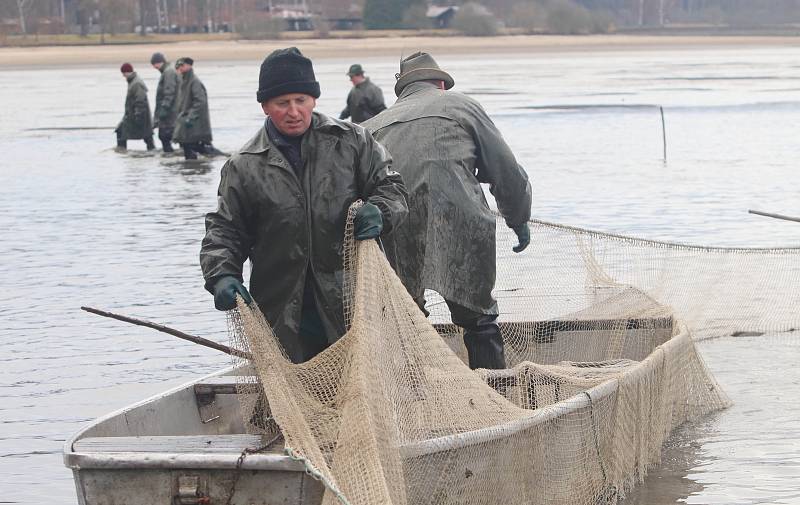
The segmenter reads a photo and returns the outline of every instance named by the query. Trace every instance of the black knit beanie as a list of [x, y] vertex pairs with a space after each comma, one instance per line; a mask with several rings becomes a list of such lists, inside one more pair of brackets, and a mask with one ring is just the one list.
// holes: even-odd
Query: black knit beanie
[[259, 88], [257, 94], [257, 102], [262, 103], [274, 97], [291, 93], [300, 93], [309, 95], [315, 98], [320, 97], [320, 85], [316, 80], [311, 60], [302, 55], [296, 47], [276, 50], [265, 58], [261, 65], [259, 79]]

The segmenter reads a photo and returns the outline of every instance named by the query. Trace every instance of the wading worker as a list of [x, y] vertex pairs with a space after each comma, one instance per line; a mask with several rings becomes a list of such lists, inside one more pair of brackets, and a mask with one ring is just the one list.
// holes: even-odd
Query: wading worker
[[487, 184], [507, 225], [516, 233], [519, 243], [512, 250], [520, 253], [530, 242], [531, 187], [527, 176], [494, 124], [477, 101], [462, 94], [448, 91], [454, 84], [454, 79], [440, 68], [428, 53], [415, 53], [402, 61], [395, 88], [398, 99], [389, 109], [363, 124], [393, 155], [395, 169], [402, 175], [409, 194], [409, 217], [385, 243], [387, 254], [410, 293], [424, 311], [424, 289], [436, 290], [446, 300], [454, 323], [463, 328], [470, 368], [505, 368], [503, 341], [497, 322], [498, 306], [491, 293], [494, 286], [496, 265], [495, 218], [486, 201], [480, 183]]
[[339, 119], [346, 119], [350, 116], [353, 123], [360, 123], [376, 115], [386, 109], [383, 94], [380, 88], [371, 82], [368, 78], [364, 76], [364, 70], [360, 64], [354, 64], [350, 66], [347, 74], [353, 86], [350, 91], [347, 98], [347, 106], [341, 113]]
[[185, 159], [197, 159], [197, 154], [213, 155], [222, 154], [211, 145], [212, 134], [207, 94], [206, 89], [198, 77], [194, 74], [192, 58], [184, 57], [177, 60], [175, 66], [176, 70], [181, 76], [181, 83], [178, 98], [178, 111], [172, 140], [180, 144], [184, 151]]
[[156, 92], [156, 99], [153, 123], [158, 129], [158, 135], [163, 147], [163, 152], [168, 153], [174, 152], [171, 144], [177, 115], [177, 102], [180, 78], [176, 71], [166, 60], [162, 53], [156, 52], [151, 57], [151, 65], [161, 73]]
[[250, 293], [272, 327], [290, 359], [295, 362], [306, 361], [325, 349], [345, 332], [342, 301], [343, 245], [346, 218], [349, 206], [359, 198], [366, 202], [355, 215], [355, 236], [357, 240], [371, 239], [390, 233], [407, 215], [406, 193], [400, 176], [391, 170], [391, 158], [363, 127], [334, 119], [313, 111], [320, 93], [311, 62], [295, 47], [273, 51], [261, 64], [257, 98], [266, 117], [264, 127], [223, 165], [218, 193], [218, 210], [206, 215], [206, 233], [199, 256], [207, 290], [212, 292], [217, 310], [229, 310], [235, 308], [235, 295], [240, 294], [248, 304], [252, 298], [242, 283], [242, 265], [247, 258], [251, 261]]
[[127, 140], [140, 139], [144, 140], [148, 151], [155, 149], [149, 104], [147, 96], [147, 89], [144, 83], [134, 70], [130, 63], [121, 64], [120, 70], [128, 85], [125, 103], [125, 111], [122, 119], [115, 130], [117, 141], [116, 152], [123, 152], [127, 151]]

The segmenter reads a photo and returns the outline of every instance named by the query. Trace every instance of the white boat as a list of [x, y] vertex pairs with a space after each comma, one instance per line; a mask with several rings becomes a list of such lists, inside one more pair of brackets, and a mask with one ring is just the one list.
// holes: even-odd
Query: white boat
[[[265, 436], [246, 434], [237, 396], [237, 377], [248, 372], [231, 368], [209, 375], [115, 412], [95, 421], [67, 441], [64, 450], [64, 462], [73, 472], [80, 505], [229, 504], [267, 505], [288, 504], [308, 505], [321, 503], [324, 487], [307, 472], [303, 463], [283, 453], [283, 439], [268, 440]], [[401, 448], [404, 459], [428, 458], [438, 453], [489, 444], [504, 437], [519, 436], [536, 425], [591, 408], [605, 397], [615, 394], [622, 378], [646, 377], [651, 369], [662, 365], [664, 353], [673, 354], [678, 347], [693, 346], [687, 330], [673, 331], [671, 318], [648, 322], [648, 334], [657, 336], [653, 352], [637, 360], [590, 363], [571, 363], [601, 377], [593, 387], [564, 399], [557, 386], [525, 393], [531, 398], [552, 398], [549, 402], [535, 402], [526, 408], [534, 409], [534, 416], [503, 426], [426, 440]], [[593, 330], [588, 321], [569, 321], [562, 324], [547, 340], [536, 345], [554, 346], [563, 340], [576, 337], [587, 339], [587, 333], [595, 333], [599, 340], [607, 339], [608, 321], [599, 321]], [[631, 336], [640, 330], [635, 320], [629, 320], [624, 327]], [[679, 413], [674, 413], [673, 428], [685, 420]]]

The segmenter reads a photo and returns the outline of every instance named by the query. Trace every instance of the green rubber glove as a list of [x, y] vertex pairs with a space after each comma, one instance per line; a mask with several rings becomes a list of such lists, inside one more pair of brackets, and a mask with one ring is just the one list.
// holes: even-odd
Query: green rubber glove
[[379, 237], [383, 229], [383, 225], [382, 214], [379, 208], [375, 205], [371, 203], [365, 203], [356, 213], [354, 220], [354, 239], [361, 240], [373, 239]]
[[233, 276], [226, 276], [219, 279], [215, 284], [213, 290], [215, 307], [217, 310], [226, 311], [236, 308], [236, 294], [240, 295], [244, 300], [248, 304], [252, 303], [252, 298], [250, 294], [241, 282]]
[[515, 253], [519, 253], [526, 249], [530, 243], [530, 230], [527, 222], [520, 225], [513, 227], [512, 230], [517, 234], [519, 244], [511, 248]]

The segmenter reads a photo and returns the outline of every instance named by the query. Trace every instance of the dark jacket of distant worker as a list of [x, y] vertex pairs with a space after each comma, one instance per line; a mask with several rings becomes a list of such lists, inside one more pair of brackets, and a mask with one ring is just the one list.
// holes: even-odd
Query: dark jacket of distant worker
[[[360, 199], [366, 202], [357, 212], [354, 223], [356, 240], [370, 239], [389, 234], [407, 215], [406, 192], [400, 176], [391, 170], [391, 158], [363, 127], [334, 119], [313, 111], [320, 93], [311, 61], [294, 48], [273, 51], [261, 65], [257, 98], [267, 118], [263, 127], [223, 166], [218, 193], [218, 210], [206, 215], [206, 235], [202, 243], [200, 258], [206, 287], [214, 296], [216, 309], [227, 310], [234, 308], [237, 293], [249, 304], [250, 292], [293, 362], [309, 360], [343, 335], [345, 331], [343, 307], [343, 241], [349, 205]], [[250, 291], [243, 287], [242, 268], [246, 259], [251, 261]]]
[[173, 152], [171, 142], [178, 113], [178, 95], [181, 79], [173, 66], [168, 63], [162, 53], [156, 52], [151, 56], [151, 65], [161, 73], [156, 92], [156, 98], [153, 124], [159, 131], [158, 135], [163, 147], [163, 152]]
[[368, 78], [364, 76], [364, 70], [360, 64], [353, 64], [349, 69], [347, 74], [350, 78], [351, 82], [353, 86], [348, 95], [346, 108], [341, 113], [339, 119], [347, 119], [349, 116], [354, 123], [360, 123], [376, 115], [386, 109], [383, 94], [380, 88], [371, 82]]
[[520, 253], [530, 242], [531, 187], [526, 172], [520, 166], [500, 133], [479, 103], [470, 97], [449, 90], [454, 84], [453, 78], [439, 67], [428, 53], [415, 53], [402, 61], [395, 90], [399, 98], [390, 108], [363, 124], [393, 155], [395, 169], [402, 175], [409, 193], [409, 219], [385, 241], [387, 253], [404, 284], [420, 306], [424, 306], [424, 289], [436, 290], [446, 300], [454, 323], [462, 327], [471, 368], [505, 368], [503, 341], [497, 324], [498, 306], [492, 295], [496, 268], [495, 217], [489, 207], [480, 184], [487, 184], [507, 225], [517, 233], [519, 244], [513, 250]]
[[117, 150], [124, 151], [127, 147], [127, 140], [138, 139], [144, 140], [149, 151], [155, 148], [152, 137], [153, 133], [149, 104], [147, 93], [147, 88], [130, 63], [124, 63], [120, 68], [121, 73], [128, 83], [125, 105], [125, 111], [122, 119], [115, 130], [117, 137]]
[[213, 149], [211, 145], [212, 137], [208, 100], [206, 88], [194, 72], [192, 58], [184, 57], [177, 60], [175, 65], [177, 72], [182, 75], [178, 98], [178, 113], [172, 140], [180, 144], [184, 151], [186, 159], [196, 159], [197, 153], [210, 154]]

